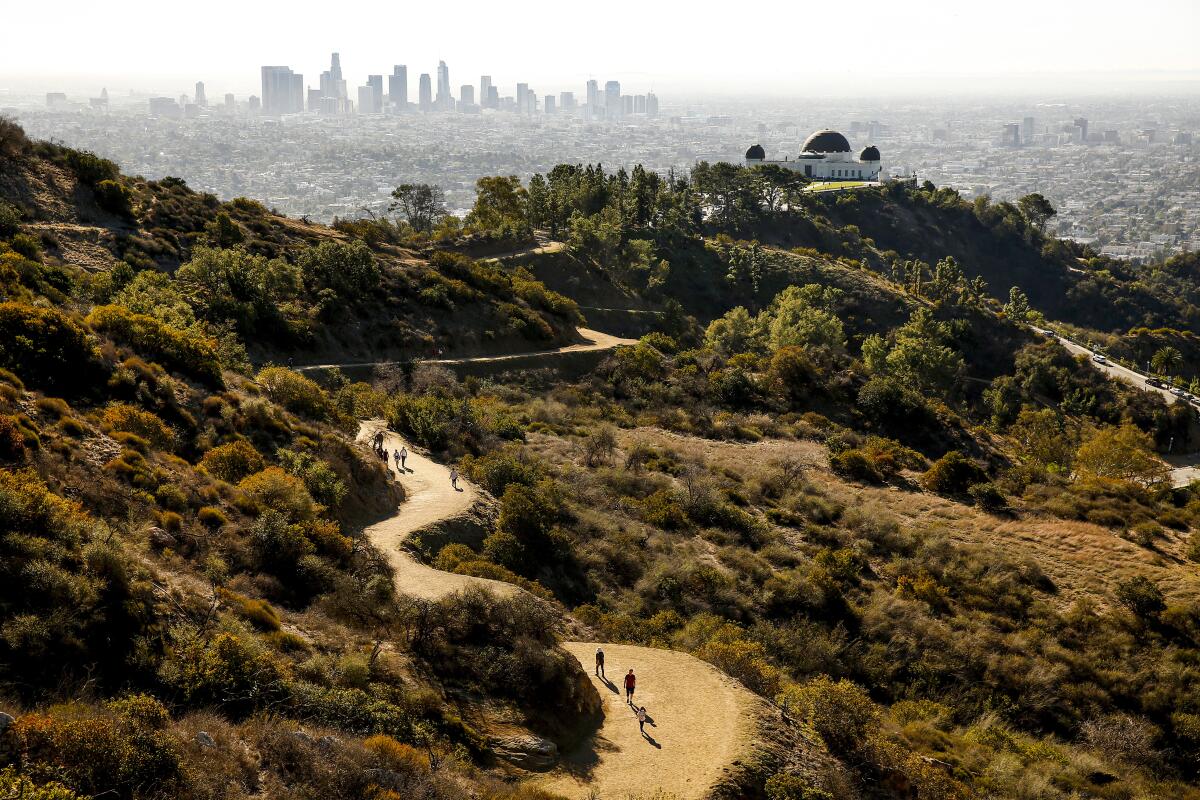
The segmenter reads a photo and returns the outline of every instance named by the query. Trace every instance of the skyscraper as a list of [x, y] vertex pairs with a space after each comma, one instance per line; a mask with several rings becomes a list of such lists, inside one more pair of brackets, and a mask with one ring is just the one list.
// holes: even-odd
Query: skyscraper
[[544, 113], [548, 115], [556, 113], [556, 98], [551, 94], [547, 94], [544, 98]]
[[284, 66], [263, 66], [261, 70], [262, 84], [262, 110], [264, 114], [274, 115], [302, 112], [304, 103], [303, 76]]
[[236, 109], [236, 103], [235, 96], [231, 93], [226, 93], [224, 97], [224, 102], [226, 110], [232, 111]]
[[659, 110], [659, 102], [657, 97], [653, 92], [649, 92], [646, 97], [646, 115], [650, 118], [654, 118], [658, 116]]
[[360, 113], [371, 113], [378, 114], [383, 112], [383, 75], [368, 75], [367, 84], [371, 89], [371, 105], [370, 109], [360, 109]]
[[574, 92], [564, 91], [559, 94], [559, 105], [562, 111], [573, 111], [576, 107]]
[[464, 107], [474, 105], [474, 86], [471, 84], [463, 84], [460, 88], [460, 105]]
[[518, 113], [526, 113], [527, 105], [527, 96], [529, 92], [529, 87], [527, 83], [517, 83], [516, 88], [516, 104]]
[[439, 110], [447, 111], [452, 109], [453, 99], [451, 93], [448, 67], [444, 61], [439, 61], [437, 72], [437, 86], [436, 105]]
[[320, 103], [321, 108], [326, 110], [332, 106], [327, 101], [331, 99], [334, 101], [332, 105], [338, 113], [346, 112], [348, 94], [346, 82], [343, 78], [339, 53], [335, 52], [331, 56], [331, 68], [320, 75], [319, 89]]
[[589, 80], [586, 85], [586, 97], [587, 113], [589, 118], [594, 119], [600, 116], [601, 108], [600, 106], [598, 82], [595, 80]]
[[1021, 136], [1023, 144], [1031, 144], [1034, 135], [1035, 119], [1031, 115], [1023, 118], [1021, 125]]
[[619, 81], [612, 80], [605, 83], [604, 101], [605, 115], [607, 119], [618, 119], [622, 114], [622, 110], [621, 89]]
[[492, 86], [492, 79], [490, 75], [482, 75], [480, 79], [480, 105], [486, 107], [490, 107], [490, 90]]
[[1088, 120], [1082, 117], [1074, 119], [1074, 126], [1079, 130], [1079, 139], [1081, 143], [1086, 143], [1088, 138]]
[[195, 103], [198, 107], [203, 108], [207, 106], [204, 82], [200, 81], [195, 84]]
[[432, 110], [432, 96], [431, 79], [429, 73], [422, 73], [419, 78], [419, 109], [423, 112], [427, 112]]
[[388, 85], [389, 102], [396, 111], [404, 111], [408, 106], [407, 65], [394, 65], [393, 74], [389, 76]]

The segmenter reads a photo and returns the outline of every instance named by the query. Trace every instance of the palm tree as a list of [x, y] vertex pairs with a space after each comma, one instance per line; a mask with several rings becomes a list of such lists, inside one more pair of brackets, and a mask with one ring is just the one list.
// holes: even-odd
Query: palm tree
[[1167, 376], [1171, 378], [1183, 360], [1182, 354], [1176, 347], [1166, 346], [1157, 351], [1152, 357], [1151, 361], [1151, 365], [1155, 372]]

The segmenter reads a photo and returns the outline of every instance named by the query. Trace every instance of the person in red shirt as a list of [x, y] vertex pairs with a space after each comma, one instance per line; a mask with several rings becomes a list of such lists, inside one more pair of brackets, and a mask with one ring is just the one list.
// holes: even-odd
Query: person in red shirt
[[626, 692], [626, 699], [628, 704], [632, 705], [632, 698], [634, 694], [636, 686], [636, 677], [632, 668], [628, 672], [624, 679], [624, 684]]

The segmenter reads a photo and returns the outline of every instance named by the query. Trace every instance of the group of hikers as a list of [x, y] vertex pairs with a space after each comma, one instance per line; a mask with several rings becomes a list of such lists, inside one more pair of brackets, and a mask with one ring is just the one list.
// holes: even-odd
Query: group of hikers
[[[382, 459], [386, 464], [390, 458], [394, 459], [398, 473], [407, 473], [406, 461], [409, 454], [406, 446], [402, 444], [400, 449], [394, 449], [389, 457], [385, 442], [385, 434], [382, 430], [377, 432], [372, 439], [372, 446], [376, 456]], [[449, 474], [451, 485], [455, 491], [461, 491], [458, 486], [459, 473], [456, 467], [452, 467]]]
[[[635, 711], [639, 725], [639, 729], [645, 736], [645, 724], [647, 720], [646, 706], [638, 706], [633, 703], [633, 698], [636, 688], [636, 676], [633, 668], [630, 668], [624, 677], [624, 685], [627, 704]], [[605, 655], [602, 648], [597, 648], [595, 656], [595, 674], [607, 683], [608, 679], [605, 674]]]

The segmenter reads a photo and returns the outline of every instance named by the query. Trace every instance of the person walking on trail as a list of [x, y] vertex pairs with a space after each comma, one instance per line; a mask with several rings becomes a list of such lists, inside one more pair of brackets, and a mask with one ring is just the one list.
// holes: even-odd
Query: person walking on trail
[[602, 648], [598, 648], [595, 655], [595, 664], [596, 674], [606, 680], [606, 677], [604, 671], [604, 665], [605, 655]]
[[402, 471], [406, 470], [405, 463], [408, 453], [406, 446], [402, 446], [402, 447], [398, 454], [398, 460]]
[[626, 675], [624, 679], [624, 683], [626, 694], [626, 699], [628, 704], [632, 705], [632, 698], [634, 694], [636, 686], [636, 677], [632, 668], [631, 668]]
[[647, 715], [645, 706], [640, 706], [637, 711], [637, 719], [639, 723], [639, 731], [644, 734], [644, 727], [647, 719]]
[[452, 467], [450, 473], [450, 479], [453, 487], [457, 492], [458, 488], [457, 484], [458, 478], [458, 472], [456, 467]]
[[400, 468], [401, 466], [401, 458], [400, 454], [398, 450], [393, 450], [393, 458], [397, 467]]

